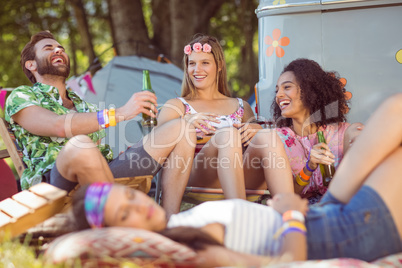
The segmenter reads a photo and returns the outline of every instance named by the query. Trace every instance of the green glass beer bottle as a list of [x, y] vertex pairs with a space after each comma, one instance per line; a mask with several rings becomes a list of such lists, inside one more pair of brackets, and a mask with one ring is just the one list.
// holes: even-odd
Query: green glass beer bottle
[[[322, 176], [323, 180], [323, 184], [324, 186], [328, 186], [333, 177], [335, 173], [335, 169], [334, 164], [332, 164], [328, 165], [320, 164], [320, 169]], [[318, 131], [317, 134], [319, 144], [320, 143], [326, 143], [326, 141], [324, 135], [322, 131]]]
[[[141, 125], [142, 123], [143, 130], [145, 133], [149, 133], [152, 129], [153, 127], [157, 126], [157, 119], [150, 116], [146, 114], [142, 113], [142, 120]], [[143, 70], [143, 82], [142, 91], [147, 91], [151, 92], [155, 94], [154, 90], [152, 88], [150, 79], [149, 70]]]

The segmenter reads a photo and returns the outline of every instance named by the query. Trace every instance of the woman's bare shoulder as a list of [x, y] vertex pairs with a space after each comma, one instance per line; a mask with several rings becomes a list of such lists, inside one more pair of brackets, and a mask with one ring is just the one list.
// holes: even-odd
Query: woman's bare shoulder
[[168, 104], [169, 105], [173, 105], [177, 106], [182, 105], [182, 101], [178, 98], [172, 98], [174, 99], [170, 99], [167, 101], [166, 102], [164, 105]]

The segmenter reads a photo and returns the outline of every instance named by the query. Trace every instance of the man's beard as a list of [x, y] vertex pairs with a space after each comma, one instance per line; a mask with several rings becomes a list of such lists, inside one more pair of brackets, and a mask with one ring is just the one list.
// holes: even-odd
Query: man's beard
[[67, 64], [65, 65], [53, 66], [49, 60], [47, 59], [36, 59], [37, 65], [37, 71], [39, 75], [54, 75], [61, 76], [65, 78], [69, 77], [70, 69], [70, 63], [69, 59], [66, 59]]

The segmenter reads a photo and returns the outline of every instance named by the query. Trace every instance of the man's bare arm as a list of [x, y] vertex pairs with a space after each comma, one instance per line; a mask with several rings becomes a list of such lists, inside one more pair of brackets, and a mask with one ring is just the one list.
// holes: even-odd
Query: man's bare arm
[[[72, 113], [64, 115], [59, 115], [42, 107], [33, 105], [23, 109], [12, 116], [13, 120], [27, 130], [35, 135], [53, 137], [70, 137], [81, 134], [89, 134], [99, 130], [100, 128], [97, 118], [97, 112], [87, 113]], [[154, 117], [157, 111], [156, 106], [156, 96], [152, 93], [145, 91], [133, 94], [133, 95], [126, 104], [121, 107], [116, 109], [116, 123], [126, 120], [130, 120], [140, 113], [145, 113]], [[154, 110], [154, 114], [150, 113], [150, 109]]]

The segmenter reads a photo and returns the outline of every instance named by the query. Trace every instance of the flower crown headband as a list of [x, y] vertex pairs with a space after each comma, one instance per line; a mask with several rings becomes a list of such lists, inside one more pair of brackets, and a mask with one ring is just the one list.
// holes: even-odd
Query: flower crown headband
[[185, 54], [190, 55], [192, 52], [193, 51], [197, 53], [202, 51], [206, 53], [210, 53], [212, 49], [212, 48], [208, 43], [204, 43], [204, 45], [200, 44], [202, 43], [197, 42], [196, 44], [195, 42], [191, 48], [191, 45], [186, 45], [184, 48], [184, 52]]

